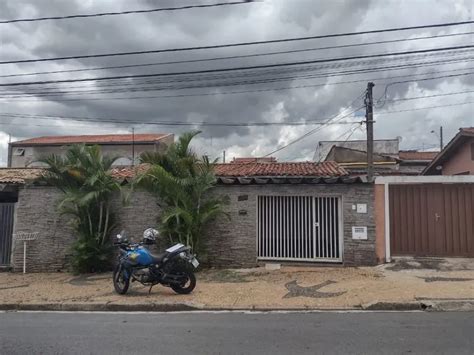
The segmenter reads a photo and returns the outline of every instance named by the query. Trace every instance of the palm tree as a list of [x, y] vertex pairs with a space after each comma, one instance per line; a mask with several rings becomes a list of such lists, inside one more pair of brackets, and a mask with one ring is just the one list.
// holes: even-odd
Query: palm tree
[[71, 216], [77, 239], [73, 245], [73, 256], [72, 265], [74, 270], [78, 272], [88, 272], [101, 271], [110, 267], [110, 234], [114, 224], [114, 216], [110, 208], [110, 199], [113, 194], [121, 191], [121, 186], [112, 176], [110, 172], [112, 165], [116, 158], [112, 157], [102, 156], [99, 146], [72, 145], [63, 157], [54, 154], [39, 160], [48, 166], [46, 172], [42, 178], [49, 184], [59, 189], [62, 193], [58, 206], [61, 213]]
[[210, 191], [215, 184], [214, 165], [216, 161], [212, 162], [205, 156], [199, 158], [190, 147], [191, 140], [200, 132], [196, 131], [182, 134], [176, 143], [172, 143], [164, 154], [156, 153], [143, 153], [140, 162], [150, 164], [150, 168], [137, 179], [137, 184], [156, 194], [165, 205], [164, 209], [160, 218], [160, 230], [169, 237], [170, 241], [183, 243], [192, 247], [194, 251], [198, 253], [203, 251], [201, 242], [205, 229], [218, 215], [223, 214], [222, 207], [226, 201], [222, 198], [210, 196]]

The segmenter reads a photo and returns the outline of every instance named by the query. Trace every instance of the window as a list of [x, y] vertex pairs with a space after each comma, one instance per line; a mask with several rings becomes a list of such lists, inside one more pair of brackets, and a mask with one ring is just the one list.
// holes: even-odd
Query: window
[[25, 149], [23, 148], [15, 148], [13, 151], [13, 155], [16, 156], [24, 156], [25, 154]]

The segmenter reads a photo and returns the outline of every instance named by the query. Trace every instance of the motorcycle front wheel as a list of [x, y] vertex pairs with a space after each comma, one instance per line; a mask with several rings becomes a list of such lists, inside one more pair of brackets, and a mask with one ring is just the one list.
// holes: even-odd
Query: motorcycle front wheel
[[183, 281], [179, 284], [172, 284], [170, 285], [173, 290], [174, 291], [179, 294], [187, 294], [191, 293], [194, 289], [196, 285], [196, 278], [193, 272], [190, 270], [186, 268], [178, 268], [180, 269], [176, 269], [171, 272], [172, 274], [180, 277]]
[[122, 295], [126, 293], [129, 287], [130, 283], [130, 278], [125, 276], [125, 271], [121, 265], [119, 263], [115, 269], [113, 275], [113, 282], [115, 290], [118, 294], [122, 294]]

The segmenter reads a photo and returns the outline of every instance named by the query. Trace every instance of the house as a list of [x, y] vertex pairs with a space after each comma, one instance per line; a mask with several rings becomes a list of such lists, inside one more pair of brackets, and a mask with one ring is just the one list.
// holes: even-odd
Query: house
[[174, 134], [116, 134], [112, 135], [88, 135], [66, 136], [49, 136], [39, 137], [13, 142], [9, 144], [8, 153], [8, 167], [37, 167], [42, 165], [36, 160], [40, 157], [52, 154], [62, 155], [70, 145], [84, 143], [88, 145], [99, 145], [104, 155], [106, 154], [119, 157], [115, 164], [118, 165], [132, 165], [132, 162], [136, 162], [141, 153], [151, 151], [164, 151], [167, 146], [173, 142], [174, 138]]
[[423, 175], [474, 175], [474, 127], [468, 128], [460, 128], [458, 133], [456, 135], [422, 172]]
[[[411, 150], [398, 150], [398, 144], [394, 144], [399, 140], [381, 140], [378, 145], [378, 149], [374, 151], [373, 159], [374, 161], [374, 170], [375, 174], [380, 176], [387, 175], [419, 175], [437, 154], [437, 152], [422, 152]], [[346, 169], [352, 174], [357, 175], [365, 175], [367, 172], [367, 154], [365, 141], [350, 141], [346, 142], [335, 142], [323, 158], [324, 161], [335, 161]], [[326, 142], [323, 143], [321, 151], [326, 151]], [[363, 148], [358, 149], [353, 147]]]
[[[313, 159], [315, 161], [325, 161], [328, 154], [334, 146], [339, 147], [346, 148], [366, 152], [367, 150], [367, 144], [366, 140], [353, 140], [349, 141], [320, 141], [317, 146]], [[399, 139], [386, 139], [382, 140], [374, 140], [374, 154], [384, 155], [389, 156], [398, 157], [399, 151]]]
[[[330, 263], [346, 265], [372, 265], [376, 263], [375, 243], [374, 194], [373, 185], [365, 182], [361, 177], [353, 176], [335, 162], [299, 162], [295, 163], [257, 162], [217, 164], [215, 168], [217, 183], [211, 193], [228, 196], [229, 204], [224, 207], [230, 218], [222, 216], [213, 225], [204, 239], [208, 247], [208, 264], [220, 267], [251, 267], [268, 261], [285, 262]], [[38, 238], [28, 246], [27, 261], [30, 271], [45, 271], [60, 270], [66, 267], [71, 244], [74, 240], [71, 227], [67, 222], [67, 217], [57, 213], [56, 202], [60, 193], [56, 188], [38, 182], [33, 178], [41, 175], [42, 169], [0, 169], [0, 180], [16, 195], [15, 202], [0, 203], [0, 208], [10, 208], [14, 204], [15, 213], [9, 215], [7, 232], [0, 236], [0, 245], [7, 245], [3, 263], [8, 262], [16, 270], [21, 269], [23, 258], [22, 243], [11, 237], [18, 232], [38, 232]], [[131, 196], [127, 205], [123, 205], [119, 196], [112, 201], [117, 217], [117, 230], [126, 229], [130, 235], [139, 235], [145, 227], [155, 225], [160, 209], [155, 196], [146, 191], [136, 190]], [[138, 173], [148, 167], [140, 165], [133, 167], [118, 167], [113, 169], [113, 176], [125, 185]], [[164, 237], [160, 242], [164, 245], [169, 241]]]

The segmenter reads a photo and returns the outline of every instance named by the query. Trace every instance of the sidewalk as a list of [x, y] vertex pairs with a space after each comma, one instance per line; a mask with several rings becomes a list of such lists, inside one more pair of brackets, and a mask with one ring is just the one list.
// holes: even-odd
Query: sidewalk
[[171, 289], [156, 285], [149, 295], [148, 288], [134, 282], [126, 296], [117, 295], [114, 291], [110, 274], [75, 276], [64, 273], [36, 274], [0, 273], [0, 309], [107, 310], [158, 310], [205, 309], [319, 309], [323, 310], [346, 309], [418, 309], [424, 306], [442, 309], [441, 304], [456, 310], [460, 308], [474, 310], [474, 259], [402, 259], [395, 263], [371, 267], [352, 268], [332, 267], [283, 267], [279, 270], [270, 271], [263, 268], [241, 270], [208, 270], [197, 273], [198, 283], [192, 295], [177, 295]]

